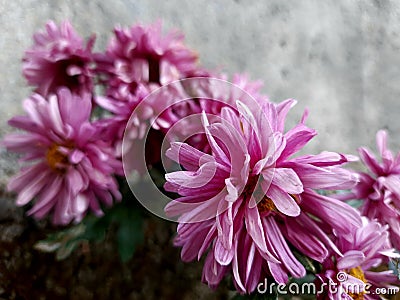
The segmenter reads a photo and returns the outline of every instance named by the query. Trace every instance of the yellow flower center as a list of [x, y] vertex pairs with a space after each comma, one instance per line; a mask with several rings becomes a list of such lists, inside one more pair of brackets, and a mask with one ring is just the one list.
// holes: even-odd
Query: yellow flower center
[[[365, 283], [367, 283], [364, 273], [361, 268], [362, 267], [356, 267], [356, 268], [349, 269], [347, 273], [352, 276], [358, 279], [359, 279]], [[365, 292], [363, 291], [359, 293], [348, 293], [350, 297], [356, 300], [363, 300]]]
[[[48, 164], [52, 170], [57, 172], [62, 174], [65, 170], [64, 166], [68, 164], [68, 156], [63, 153], [59, 150], [60, 145], [54, 144], [52, 144], [48, 150], [46, 154], [46, 159]], [[70, 148], [69, 146], [66, 147]]]
[[258, 210], [260, 213], [265, 212], [276, 211], [276, 207], [273, 201], [269, 197], [265, 196], [264, 196], [262, 200], [257, 204]]

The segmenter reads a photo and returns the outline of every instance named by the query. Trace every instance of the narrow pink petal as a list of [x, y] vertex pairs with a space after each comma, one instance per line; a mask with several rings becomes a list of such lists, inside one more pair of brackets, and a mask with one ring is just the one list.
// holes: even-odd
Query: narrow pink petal
[[26, 111], [29, 117], [35, 124], [41, 128], [45, 128], [44, 123], [42, 119], [42, 117], [38, 111], [37, 106], [40, 105], [36, 102], [40, 102], [40, 103], [45, 101], [42, 97], [36, 94], [30, 98], [26, 99], [23, 103], [24, 110]]
[[88, 197], [84, 194], [80, 193], [81, 194], [78, 194], [73, 202], [73, 206], [72, 209], [73, 210], [75, 214], [80, 215], [87, 211], [89, 205], [89, 201]]
[[223, 107], [221, 110], [221, 120], [222, 124], [233, 126], [238, 132], [239, 130], [240, 132], [241, 128], [240, 120], [234, 110], [228, 107]]
[[340, 257], [337, 262], [337, 267], [339, 270], [348, 269], [354, 268], [360, 266], [365, 259], [365, 258], [364, 254], [360, 251], [356, 250], [350, 250], [343, 254], [343, 257]]
[[68, 186], [72, 196], [74, 197], [78, 195], [78, 193], [83, 191], [87, 186], [85, 186], [84, 180], [79, 172], [74, 168], [69, 168], [66, 179]]
[[100, 96], [99, 96], [95, 98], [95, 102], [101, 107], [111, 112], [115, 113], [119, 113], [121, 108], [121, 107], [116, 104], [115, 101], [113, 101], [106, 97]]
[[169, 217], [173, 217], [181, 215], [189, 212], [198, 206], [200, 203], [208, 201], [212, 196], [213, 195], [207, 196], [202, 195], [201, 197], [196, 195], [191, 195], [193, 196], [184, 196], [177, 199], [171, 201], [165, 206], [164, 210], [167, 216]]
[[8, 122], [9, 125], [16, 128], [31, 132], [40, 133], [43, 131], [27, 116], [25, 115], [23, 116], [16, 116], [10, 119]]
[[262, 258], [259, 254], [254, 244], [252, 242], [248, 256], [247, 262], [246, 275], [246, 288], [248, 292], [253, 292], [257, 286], [260, 280], [260, 277], [263, 265], [263, 261]]
[[216, 288], [226, 273], [228, 269], [226, 266], [222, 266], [216, 262], [213, 251], [210, 251], [205, 261], [203, 269], [202, 277], [202, 281], [206, 283], [212, 288]]
[[189, 145], [185, 143], [173, 142], [175, 143], [171, 143], [171, 147], [165, 152], [167, 157], [183, 166], [186, 170], [191, 171], [197, 170], [202, 163], [211, 162], [215, 159], [210, 155], [204, 153]]
[[277, 186], [284, 191], [290, 194], [299, 194], [303, 192], [303, 185], [301, 181], [296, 173], [293, 169], [285, 168], [275, 168], [274, 171], [272, 183], [276, 186]]
[[356, 161], [359, 159], [356, 157], [351, 155], [347, 155], [341, 154], [334, 152], [324, 151], [316, 155], [305, 155], [298, 157], [295, 158], [290, 161], [303, 164], [310, 164], [319, 167], [324, 167], [336, 165], [340, 165], [347, 162], [352, 161]]
[[[59, 107], [62, 119], [66, 123], [72, 126], [77, 130], [84, 122], [88, 120], [91, 112], [91, 99], [89, 95], [85, 95], [81, 97], [73, 94], [66, 88], [60, 88], [57, 94], [58, 98]], [[76, 107], [79, 107], [79, 110], [76, 110]]]
[[89, 206], [90, 210], [98, 217], [100, 217], [104, 216], [104, 213], [101, 208], [99, 204], [99, 201], [97, 201], [96, 197], [93, 192], [94, 191], [88, 190], [86, 192], [87, 197], [90, 199]]
[[253, 169], [253, 173], [257, 175], [259, 174], [267, 168], [270, 167], [275, 167], [277, 159], [280, 157], [286, 146], [286, 141], [283, 135], [279, 132], [276, 132], [270, 136], [267, 140], [268, 140], [269, 147], [267, 152], [264, 157], [256, 163]]
[[390, 191], [395, 194], [397, 198], [400, 198], [400, 176], [397, 174], [392, 174], [394, 175], [390, 175], [384, 178], [382, 178], [382, 182], [385, 187]]
[[232, 249], [233, 241], [233, 202], [221, 201], [218, 206], [217, 211], [216, 224], [218, 232], [218, 240], [221, 241], [223, 247], [227, 249]]
[[71, 222], [74, 217], [71, 212], [71, 204], [72, 200], [70, 194], [66, 189], [62, 189], [60, 192], [59, 199], [56, 204], [54, 210], [53, 219], [53, 223], [56, 224], [65, 225]]
[[279, 254], [281, 262], [285, 267], [294, 277], [299, 278], [305, 276], [306, 272], [305, 268], [303, 266], [294, 256], [283, 236], [278, 226], [275, 221], [272, 217], [268, 217], [263, 220], [265, 225], [268, 229], [267, 233], [267, 238], [271, 240], [274, 247], [277, 253]]
[[[261, 251], [268, 254], [268, 256], [273, 257], [273, 255], [268, 251], [267, 246], [265, 240], [265, 235], [258, 210], [257, 205], [249, 206], [251, 205], [247, 203], [245, 211], [245, 223], [248, 234], [252, 237], [252, 239]], [[256, 202], [253, 197], [251, 201]]]
[[43, 163], [39, 163], [39, 164], [27, 167], [26, 167], [20, 171], [20, 173], [11, 178], [9, 182], [7, 187], [8, 191], [20, 192], [18, 191], [20, 191], [28, 185], [36, 178], [38, 174], [45, 172], [49, 168]]
[[209, 231], [207, 234], [207, 235], [202, 242], [202, 245], [199, 250], [197, 259], [200, 260], [200, 258], [211, 244], [216, 235], [216, 226], [213, 224], [209, 230]]
[[113, 203], [113, 197], [111, 193], [106, 189], [102, 189], [99, 187], [97, 187], [94, 191], [95, 194], [97, 199], [95, 201], [101, 200], [100, 201], [103, 203], [108, 207], [111, 207]]
[[366, 271], [364, 272], [365, 276], [371, 284], [378, 286], [380, 286], [383, 284], [387, 284], [394, 283], [394, 284], [398, 283], [398, 278], [391, 269], [387, 271], [378, 272], [374, 271]]
[[22, 206], [26, 204], [32, 200], [47, 184], [48, 180], [50, 179], [49, 172], [43, 172], [38, 174], [37, 175], [37, 176], [22, 189], [19, 193], [16, 200], [16, 203], [18, 206]]
[[238, 178], [241, 178], [241, 173], [246, 160], [248, 155], [247, 148], [243, 140], [243, 139], [233, 126], [231, 124], [230, 126], [221, 124], [214, 124], [209, 126], [209, 133], [214, 137], [220, 140], [229, 151], [229, 155], [231, 162], [231, 176]]
[[221, 160], [220, 163], [225, 164], [229, 166], [230, 164], [229, 160], [225, 153], [224, 152], [218, 144], [210, 132], [208, 128], [209, 124], [206, 113], [203, 110], [202, 117], [202, 121], [205, 131], [207, 139], [212, 150], [215, 155]]
[[179, 171], [171, 173], [166, 173], [165, 177], [167, 181], [178, 185], [183, 187], [190, 188], [196, 188], [205, 187], [209, 183], [213, 181], [216, 171], [216, 166], [214, 162], [210, 162], [202, 165], [196, 172], [190, 171]]
[[49, 97], [49, 108], [48, 106], [49, 112], [49, 117], [51, 118], [52, 122], [57, 133], [62, 134], [63, 132], [63, 123], [61, 117], [60, 110], [59, 112], [58, 102], [56, 97]]
[[[306, 230], [308, 234], [319, 239], [322, 243], [323, 241], [324, 246], [328, 246], [334, 252], [340, 256], [342, 256], [342, 254], [333, 241], [329, 238], [328, 234], [324, 232], [322, 227], [320, 223], [316, 220], [315, 220], [307, 214], [305, 213], [301, 213], [300, 216], [292, 220], [293, 222], [298, 224], [297, 226], [292, 229], [296, 230], [300, 225], [302, 227], [303, 231]], [[318, 258], [314, 258], [318, 261], [319, 261]], [[306, 251], [303, 253], [307, 253]]]
[[242, 191], [242, 190], [237, 188], [233, 183], [233, 182], [232, 178], [227, 178], [225, 181], [226, 188], [228, 193], [225, 199], [229, 202], [233, 202], [237, 200], [238, 199], [240, 194]]
[[32, 149], [39, 148], [43, 148], [48, 144], [48, 140], [42, 136], [34, 133], [28, 134], [13, 133], [5, 136], [2, 142], [7, 149], [7, 150], [20, 153], [25, 153], [23, 154], [29, 153]]
[[220, 265], [224, 266], [228, 266], [232, 261], [233, 257], [235, 253], [235, 249], [233, 247], [229, 248], [226, 248], [218, 238], [215, 243], [214, 250], [214, 255], [216, 260]]
[[[328, 251], [326, 246], [320, 239], [321, 232], [316, 232], [315, 228], [311, 227], [307, 227], [307, 224], [301, 222], [300, 217], [295, 218], [291, 218], [286, 221], [285, 225], [281, 227], [282, 232], [284, 233], [287, 240], [296, 248], [302, 253], [311, 258], [317, 261], [322, 263], [326, 259], [328, 255]], [[327, 235], [325, 239], [328, 239]], [[303, 213], [301, 216], [305, 215]], [[316, 224], [313, 226], [316, 227]]]
[[[266, 259], [273, 262], [278, 263], [279, 259], [269, 250], [266, 243], [266, 239], [265, 235], [268, 234], [264, 230], [258, 210], [256, 205], [251, 207], [247, 205], [245, 214], [245, 221], [247, 232], [251, 236], [252, 240], [261, 252], [265, 254]], [[251, 201], [255, 202], [254, 201], [253, 197]]]
[[80, 163], [83, 158], [84, 158], [85, 154], [81, 151], [77, 149], [73, 150], [69, 157], [69, 159], [72, 164], [76, 164]]
[[[232, 268], [233, 276], [237, 286], [242, 293], [246, 292], [246, 289], [244, 285], [240, 276], [239, 270], [240, 266], [238, 260], [238, 255], [234, 255], [234, 257], [232, 261]], [[239, 247], [237, 240], [237, 238], [235, 238], [235, 252], [236, 254], [240, 253], [241, 249], [237, 248]]]
[[283, 101], [276, 105], [277, 115], [277, 128], [275, 128], [279, 131], [282, 132], [284, 131], [284, 127], [287, 114], [291, 108], [293, 108], [297, 103], [297, 101], [293, 99], [288, 99], [284, 101]]
[[333, 228], [339, 232], [344, 234], [348, 234], [354, 232], [355, 228], [359, 228], [362, 223], [360, 213], [349, 205], [339, 200], [317, 194], [317, 193], [308, 189], [302, 194], [302, 201], [301, 205], [304, 212], [310, 213], [327, 223]]
[[219, 193], [219, 194], [212, 198], [207, 201], [200, 204], [195, 207], [187, 213], [183, 215], [179, 218], [179, 222], [182, 223], [189, 223], [200, 222], [208, 220], [216, 217], [217, 213], [218, 206], [220, 201], [224, 201], [225, 195], [224, 193]]
[[381, 156], [386, 169], [390, 168], [394, 160], [393, 154], [392, 153], [387, 147], [387, 132], [384, 130], [379, 130], [376, 136], [376, 139], [378, 150]]
[[54, 206], [57, 199], [56, 197], [60, 190], [61, 186], [63, 183], [63, 179], [59, 176], [55, 176], [55, 177], [41, 193], [38, 200], [32, 209], [28, 211], [28, 215], [34, 215], [39, 218], [44, 216], [44, 213], [49, 210], [50, 207]]
[[[284, 214], [288, 216], [292, 216], [294, 217], [299, 215], [301, 211], [299, 206], [293, 198], [288, 193], [284, 191], [279, 187], [273, 184], [271, 184], [268, 189], [267, 193], [266, 194], [273, 202], [278, 210]], [[265, 181], [261, 183], [263, 187], [265, 185]]]
[[286, 141], [286, 145], [285, 149], [282, 153], [279, 160], [282, 161], [287, 158], [296, 153], [300, 150], [317, 134], [315, 130], [309, 128], [303, 124], [299, 124], [285, 134]]
[[366, 148], [362, 147], [358, 149], [359, 154], [361, 159], [364, 163], [374, 174], [378, 175], [383, 174], [383, 170], [381, 166], [374, 155]]
[[268, 266], [272, 276], [277, 283], [280, 284], [286, 284], [288, 281], [289, 280], [287, 272], [283, 270], [284, 266], [281, 264], [275, 263], [268, 261]]
[[288, 163], [287, 166], [291, 167], [299, 176], [304, 186], [315, 189], [349, 189], [353, 187], [358, 181], [358, 175], [352, 171], [348, 170], [338, 167], [319, 167], [308, 164]]

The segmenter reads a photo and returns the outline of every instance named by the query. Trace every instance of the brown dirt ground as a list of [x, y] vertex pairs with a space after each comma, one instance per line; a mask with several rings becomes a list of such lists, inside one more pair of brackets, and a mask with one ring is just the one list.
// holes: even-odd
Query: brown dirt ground
[[178, 249], [172, 246], [172, 238], [176, 225], [156, 218], [150, 218], [145, 221], [145, 243], [136, 250], [133, 259], [125, 264], [120, 261], [115, 245], [112, 241], [113, 232], [108, 233], [105, 241], [91, 245], [84, 244], [65, 260], [57, 261], [53, 253], [43, 253], [36, 250], [32, 247], [37, 241], [45, 238], [47, 233], [57, 231], [44, 222], [37, 222], [23, 216], [23, 210], [14, 206], [11, 198], [7, 195], [0, 195], [0, 202], [2, 206], [0, 210], [0, 300], [7, 299], [35, 300], [40, 299], [75, 299], [79, 300], [102, 299], [209, 299], [228, 299], [228, 290], [222, 286], [218, 291], [213, 291], [200, 282], [202, 265], [200, 262], [188, 263], [181, 262]]

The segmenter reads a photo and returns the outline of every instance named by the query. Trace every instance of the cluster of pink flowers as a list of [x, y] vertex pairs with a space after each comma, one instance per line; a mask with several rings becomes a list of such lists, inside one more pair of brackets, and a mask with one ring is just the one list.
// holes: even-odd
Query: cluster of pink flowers
[[[290, 99], [276, 104], [260, 93], [261, 83], [249, 81], [246, 75], [236, 74], [229, 85], [225, 75], [203, 69], [198, 65], [196, 53], [185, 45], [182, 34], [176, 31], [163, 35], [160, 22], [150, 26], [117, 27], [104, 53], [93, 53], [94, 35], [85, 43], [68, 22], [57, 25], [50, 21], [45, 30], [34, 35], [34, 46], [27, 50], [23, 59], [23, 74], [35, 92], [22, 104], [26, 114], [12, 118], [8, 124], [23, 131], [6, 136], [3, 142], [8, 150], [20, 153], [23, 161], [29, 162], [9, 183], [9, 190], [18, 193], [17, 205], [33, 204], [27, 213], [39, 219], [52, 214], [54, 224], [66, 225], [72, 222], [80, 222], [90, 210], [100, 217], [104, 208], [123, 198], [116, 179], [127, 171], [145, 172], [139, 162], [139, 156], [145, 156], [146, 167], [160, 168], [162, 143], [166, 137], [171, 145], [165, 155], [183, 169], [165, 174], [164, 190], [177, 195], [165, 208], [167, 216], [179, 218], [175, 245], [182, 247], [182, 260], [191, 261], [205, 256], [202, 280], [215, 289], [225, 276], [231, 275], [236, 291], [250, 294], [267, 277], [285, 285], [291, 278], [303, 278], [307, 272], [299, 257], [305, 257], [322, 268], [316, 276], [318, 282], [337, 281], [337, 273], [343, 272], [349, 275], [350, 281], [362, 286], [369, 282], [376, 288], [398, 282], [394, 271], [373, 272], [376, 267], [399, 257], [394, 248], [400, 249], [400, 155], [394, 156], [387, 148], [387, 134], [382, 131], [377, 134], [378, 149], [383, 160], [380, 164], [367, 148], [359, 148], [359, 156], [372, 173], [355, 172], [343, 166], [358, 159], [356, 156], [327, 151], [317, 154], [297, 154], [318, 133], [306, 125], [308, 110], [293, 128], [285, 130], [287, 114], [297, 101]], [[351, 299], [374, 298], [361, 290], [357, 293], [323, 294], [330, 299]], [[351, 207], [345, 200], [363, 199], [361, 210]], [[140, 148], [143, 140], [151, 147], [144, 154]], [[164, 87], [165, 91], [149, 101], [149, 96]], [[350, 191], [335, 195], [340, 190]]]
[[[66, 225], [72, 221], [80, 222], [89, 209], [100, 216], [102, 212], [102, 205], [111, 206], [114, 200], [119, 201], [121, 197], [115, 175], [123, 175], [121, 158], [123, 135], [129, 119], [136, 106], [153, 90], [168, 82], [189, 76], [197, 71], [197, 58], [194, 52], [184, 45], [182, 35], [175, 31], [166, 36], [161, 35], [161, 23], [146, 27], [139, 25], [127, 29], [115, 28], [114, 36], [104, 54], [92, 51], [96, 36], [91, 37], [86, 44], [69, 22], [63, 22], [59, 27], [53, 22], [47, 22], [45, 31], [34, 34], [34, 45], [26, 51], [23, 61], [23, 74], [34, 89], [34, 94], [24, 101], [24, 108], [26, 115], [12, 118], [8, 124], [27, 132], [7, 135], [3, 142], [7, 149], [24, 155], [22, 160], [32, 162], [10, 181], [8, 188], [18, 193], [17, 205], [24, 205], [33, 201], [33, 208], [27, 212], [41, 219], [52, 212], [54, 224]], [[143, 109], [137, 119], [131, 121], [129, 136], [134, 150], [134, 140], [143, 138], [141, 128], [145, 121], [154, 119], [158, 104], [156, 103]], [[96, 115], [95, 109], [100, 107], [113, 116]], [[135, 156], [133, 155], [129, 165], [135, 169]], [[153, 142], [157, 145], [160, 135], [154, 134]], [[97, 85], [105, 91], [101, 94], [96, 93]], [[158, 158], [149, 159], [149, 164], [156, 163]]]

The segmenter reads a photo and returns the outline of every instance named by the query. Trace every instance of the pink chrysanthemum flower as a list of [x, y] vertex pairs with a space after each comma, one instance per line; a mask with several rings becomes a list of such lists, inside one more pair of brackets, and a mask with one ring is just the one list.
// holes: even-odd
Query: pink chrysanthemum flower
[[63, 86], [69, 88], [72, 92], [82, 93], [91, 92], [93, 88], [93, 67], [92, 48], [95, 40], [93, 36], [85, 46], [83, 40], [75, 31], [70, 23], [65, 20], [59, 27], [51, 21], [46, 24], [46, 32], [39, 32], [34, 35], [34, 45], [26, 51], [23, 60], [23, 73], [30, 85], [36, 87], [36, 92], [46, 97], [51, 93], [55, 93], [59, 87]]
[[292, 158], [316, 133], [304, 125], [305, 115], [300, 124], [283, 134], [286, 114], [295, 103], [293, 99], [277, 104], [267, 103], [261, 108], [252, 110], [241, 102], [237, 102], [237, 112], [227, 107], [221, 109], [221, 119], [210, 124], [204, 113], [204, 127], [211, 150], [210, 154], [202, 152], [185, 143], [173, 143], [166, 155], [183, 166], [186, 170], [166, 174], [165, 190], [177, 193], [182, 197], [170, 202], [165, 209], [168, 216], [179, 216], [178, 235], [175, 244], [182, 247], [182, 260], [187, 261], [199, 258], [208, 251], [203, 271], [203, 281], [215, 288], [227, 272], [232, 272], [235, 286], [240, 293], [252, 292], [265, 275], [272, 275], [279, 284], [287, 282], [289, 274], [298, 278], [305, 275], [305, 269], [292, 252], [289, 243], [305, 255], [318, 261], [324, 261], [332, 248], [338, 251], [329, 238], [333, 231], [349, 235], [352, 229], [362, 224], [359, 214], [349, 206], [337, 200], [318, 195], [311, 189], [326, 189], [349, 188], [355, 185], [355, 179], [352, 173], [339, 167], [348, 160], [347, 156], [329, 152]]
[[364, 217], [362, 226], [354, 231], [350, 236], [345, 237], [338, 235], [336, 244], [343, 255], [338, 255], [334, 252], [323, 264], [323, 271], [317, 276], [321, 282], [326, 284], [320, 288], [325, 292], [318, 294], [318, 299], [330, 299], [334, 300], [345, 299], [382, 299], [375, 289], [383, 287], [391, 287], [390, 284], [399, 283], [397, 277], [392, 270], [384, 271], [377, 271], [373, 269], [384, 263], [388, 263], [389, 258], [399, 257], [391, 247], [387, 226], [383, 226], [375, 221], [370, 221]]
[[162, 33], [161, 21], [147, 27], [138, 25], [127, 28], [114, 28], [115, 37], [110, 42], [105, 54], [98, 54], [96, 59], [98, 66], [98, 70], [105, 75], [105, 83], [107, 86], [107, 95], [117, 99], [123, 99], [135, 93], [138, 84], [154, 84], [158, 86], [195, 74], [197, 69], [197, 55], [183, 44], [184, 36], [179, 32], [173, 31], [165, 36]]
[[383, 224], [389, 225], [390, 238], [395, 248], [400, 249], [400, 153], [395, 157], [391, 151], [387, 147], [387, 132], [382, 130], [377, 133], [376, 138], [377, 146], [382, 160], [380, 163], [369, 149], [363, 147], [359, 148], [359, 154], [362, 161], [369, 170], [370, 173], [360, 172], [360, 181], [353, 190], [353, 193], [346, 195], [343, 199], [360, 199], [364, 200], [363, 204], [361, 208], [361, 213], [371, 219], [377, 219]]
[[24, 154], [23, 160], [32, 162], [17, 175], [11, 179], [8, 186], [9, 190], [18, 192], [17, 205], [25, 205], [34, 200], [34, 206], [27, 213], [39, 219], [52, 212], [54, 224], [67, 224], [73, 220], [79, 222], [90, 208], [97, 216], [102, 214], [100, 203], [111, 206], [114, 198], [118, 200], [121, 198], [113, 173], [121, 167], [119, 162], [114, 159], [111, 149], [108, 144], [100, 140], [98, 129], [89, 120], [91, 112], [91, 100], [90, 95], [83, 97], [71, 93], [68, 89], [63, 88], [58, 91], [57, 95], [53, 94], [46, 100], [37, 93], [25, 100], [24, 105], [26, 115], [12, 118], [9, 122], [11, 126], [24, 130], [27, 134], [19, 133], [11, 134], [5, 137], [4, 143], [8, 150]]

